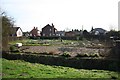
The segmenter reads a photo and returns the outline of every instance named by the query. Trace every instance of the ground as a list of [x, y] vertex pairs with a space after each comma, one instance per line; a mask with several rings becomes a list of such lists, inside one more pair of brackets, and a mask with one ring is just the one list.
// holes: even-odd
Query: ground
[[[30, 39], [26, 40], [22, 40], [14, 41], [9, 43], [10, 49], [11, 50], [10, 53], [19, 54], [35, 54], [40, 55], [38, 54], [47, 55], [52, 55], [52, 56], [56, 55], [60, 56], [64, 54], [64, 56], [68, 55], [68, 54], [70, 55], [66, 57], [76, 57], [79, 53], [79, 57], [97, 57], [99, 58], [104, 57], [108, 50], [109, 52], [110, 48], [111, 47], [106, 46], [105, 44], [98, 41], [88, 41], [86, 40], [82, 41], [66, 40], [62, 40], [62, 42], [59, 40], [35, 40]], [[3, 69], [2, 74], [3, 78], [107, 78], [114, 79], [119, 78], [118, 75], [120, 75], [120, 73], [112, 71], [102, 70], [97, 70], [93, 69], [91, 70], [81, 69], [77, 69], [68, 67], [58, 66], [53, 66], [41, 64], [35, 63], [26, 62], [22, 60], [12, 60], [2, 59], [3, 66], [2, 64]], [[22, 43], [23, 45], [23, 46], [19, 48], [15, 47], [16, 42], [17, 43]], [[17, 52], [16, 50], [17, 48]]]
[[[55, 54], [61, 55], [67, 52], [68, 53], [69, 53], [71, 57], [75, 57], [76, 55], [81, 54], [79, 55], [85, 54], [89, 55], [89, 57], [92, 55], [97, 54], [102, 57], [103, 56], [105, 56], [105, 52], [109, 51], [109, 48], [105, 48], [105, 45], [100, 43], [99, 41], [92, 41], [94, 42], [90, 41], [86, 41], [88, 40], [83, 41], [67, 40], [62, 40], [62, 42], [59, 40], [26, 40], [24, 41], [23, 42], [22, 40], [23, 45], [20, 49], [21, 52], [24, 53], [37, 53], [35, 54], [46, 53], [54, 54], [57, 55]], [[15, 42], [11, 43], [14, 44], [14, 43]], [[22, 42], [20, 41], [17, 42]]]
[[120, 73], [119, 73], [112, 71], [103, 70], [99, 70], [91, 69], [93, 70], [77, 69], [68, 67], [56, 66], [52, 66], [46, 65], [35, 63], [26, 62], [21, 60], [10, 60], [2, 59], [3, 65], [2, 64], [3, 70], [2, 74], [3, 78], [103, 78], [116, 79], [116, 78], [118, 79], [120, 74]]

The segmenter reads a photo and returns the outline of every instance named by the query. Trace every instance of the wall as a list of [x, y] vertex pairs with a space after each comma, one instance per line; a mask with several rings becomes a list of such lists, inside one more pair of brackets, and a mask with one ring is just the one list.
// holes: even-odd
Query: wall
[[16, 33], [17, 35], [17, 37], [19, 37], [23, 36], [23, 33], [20, 28], [19, 28]]

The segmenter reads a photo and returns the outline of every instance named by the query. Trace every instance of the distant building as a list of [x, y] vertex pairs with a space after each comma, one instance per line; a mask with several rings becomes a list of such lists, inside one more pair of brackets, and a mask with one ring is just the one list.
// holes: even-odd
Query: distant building
[[23, 36], [28, 37], [30, 36], [30, 32], [23, 32]]
[[57, 30], [52, 23], [52, 25], [47, 24], [46, 26], [42, 28], [42, 30], [41, 35], [44, 36], [48, 37], [52, 36], [56, 36], [56, 32]]
[[76, 35], [75, 32], [71, 31], [67, 32], [65, 32], [65, 36], [68, 37], [74, 37]]
[[81, 35], [82, 31], [72, 31], [74, 32], [76, 36], [82, 35], [82, 33]]
[[36, 37], [40, 36], [40, 32], [37, 27], [34, 27], [30, 32], [30, 36], [35, 37]]
[[12, 36], [21, 37], [23, 36], [23, 32], [21, 28], [19, 27], [10, 27], [10, 36], [14, 37]]
[[91, 34], [96, 35], [104, 35], [107, 31], [101, 28], [94, 28], [96, 29], [92, 29], [90, 32]]
[[56, 34], [56, 36], [65, 36], [65, 31], [57, 31]]

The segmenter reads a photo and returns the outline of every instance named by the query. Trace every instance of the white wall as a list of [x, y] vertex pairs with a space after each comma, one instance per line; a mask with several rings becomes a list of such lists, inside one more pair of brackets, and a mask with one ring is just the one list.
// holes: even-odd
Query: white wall
[[16, 33], [17, 35], [17, 37], [21, 37], [23, 34], [23, 33], [20, 28], [19, 28]]

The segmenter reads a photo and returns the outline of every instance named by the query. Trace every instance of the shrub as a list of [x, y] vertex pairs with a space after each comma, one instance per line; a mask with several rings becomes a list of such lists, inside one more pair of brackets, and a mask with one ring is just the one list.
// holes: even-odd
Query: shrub
[[13, 52], [20, 52], [20, 51], [15, 45], [11, 45], [13, 46], [10, 46], [10, 51]]
[[62, 56], [67, 57], [71, 57], [70, 53], [68, 52], [64, 52], [62, 55]]
[[13, 45], [11, 46], [10, 47], [10, 51], [13, 51], [17, 48]]
[[91, 55], [89, 56], [91, 57], [100, 57], [99, 53], [95, 53]]

